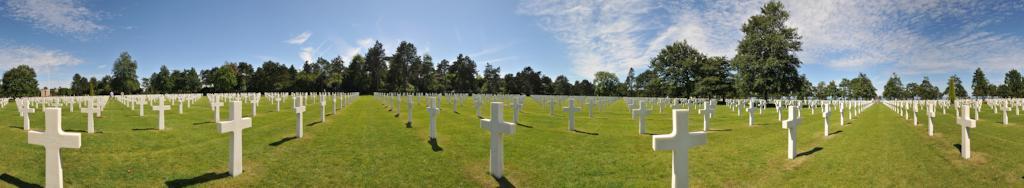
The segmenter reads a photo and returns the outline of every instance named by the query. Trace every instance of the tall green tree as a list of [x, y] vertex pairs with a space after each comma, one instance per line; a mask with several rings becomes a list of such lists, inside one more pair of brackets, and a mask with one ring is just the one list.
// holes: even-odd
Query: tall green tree
[[736, 88], [745, 94], [756, 95], [766, 98], [788, 94], [799, 89], [799, 75], [797, 70], [802, 63], [795, 55], [796, 51], [801, 51], [801, 41], [796, 28], [789, 27], [785, 24], [790, 15], [784, 8], [783, 3], [776, 1], [770, 1], [761, 8], [760, 14], [750, 17], [742, 27], [742, 31], [745, 35], [740, 41], [737, 49], [737, 53], [732, 62], [736, 70]]
[[905, 90], [900, 77], [896, 73], [892, 73], [892, 75], [884, 87], [883, 93], [883, 97], [891, 100], [894, 99], [903, 99], [905, 98], [904, 94]]
[[1004, 79], [1004, 84], [1009, 96], [1019, 98], [1024, 97], [1024, 77], [1022, 77], [1021, 73], [1014, 69], [1012, 69], [1006, 73]]
[[[947, 88], [943, 94], [944, 95], [949, 95], [958, 98], [965, 98], [969, 97], [967, 93], [962, 84], [962, 83], [961, 79], [957, 76], [956, 75], [952, 75], [949, 79]], [[951, 102], [952, 101], [956, 99], [951, 98]]]
[[977, 68], [973, 75], [972, 84], [972, 95], [976, 97], [982, 97], [990, 96], [989, 88], [991, 87], [985, 75], [981, 69]]
[[111, 90], [116, 93], [121, 93], [130, 94], [137, 93], [140, 89], [140, 84], [136, 73], [138, 65], [136, 61], [132, 59], [132, 58], [128, 52], [122, 52], [115, 61], [112, 70]]
[[595, 94], [602, 96], [619, 96], [618, 89], [620, 83], [618, 77], [613, 73], [604, 71], [600, 71], [594, 74], [594, 84]]
[[490, 64], [486, 62], [483, 77], [483, 93], [490, 93], [494, 94], [503, 93], [503, 83], [504, 83], [501, 79], [500, 71], [500, 67], [495, 67]]
[[569, 82], [569, 80], [563, 75], [558, 75], [554, 81], [553, 85], [554, 89], [554, 93], [552, 94], [559, 95], [572, 95], [573, 93], [572, 89], [573, 89], [574, 84]]
[[[681, 42], [676, 42], [667, 46], [659, 52], [657, 56], [651, 60], [650, 69], [654, 71], [667, 86], [670, 96], [681, 97], [690, 96], [694, 89], [700, 73], [702, 66], [707, 60], [706, 56], [691, 46], [685, 41]], [[597, 88], [597, 92], [601, 93], [601, 84], [595, 77], [595, 83]], [[714, 65], [708, 66], [713, 67]]]
[[367, 88], [360, 91], [370, 92], [385, 91], [384, 85], [387, 74], [388, 68], [385, 63], [387, 58], [385, 52], [385, 50], [380, 42], [376, 41], [374, 45], [370, 48], [368, 50], [365, 56], [365, 66], [367, 73], [367, 78], [363, 81], [367, 82]]
[[[733, 90], [734, 81], [730, 72], [730, 66], [727, 59], [724, 57], [712, 57], [697, 66], [698, 68], [694, 91], [692, 95], [707, 98], [721, 97], [720, 98], [727, 97]], [[810, 85], [810, 82], [803, 78], [807, 85]], [[807, 87], [807, 91], [809, 92], [811, 88]]]
[[464, 93], [471, 93], [479, 91], [479, 87], [476, 81], [476, 63], [468, 56], [464, 56], [463, 54], [459, 54], [455, 61], [453, 63], [448, 72], [453, 75], [450, 82], [455, 92]]
[[40, 90], [34, 69], [26, 65], [19, 65], [3, 73], [2, 84], [0, 86], [0, 90], [5, 97], [25, 97], [40, 96]]
[[388, 62], [387, 86], [389, 91], [402, 92], [410, 92], [414, 90], [411, 87], [409, 78], [416, 75], [411, 75], [411, 66], [420, 64], [420, 58], [417, 54], [416, 47], [411, 43], [404, 41], [402, 41]]

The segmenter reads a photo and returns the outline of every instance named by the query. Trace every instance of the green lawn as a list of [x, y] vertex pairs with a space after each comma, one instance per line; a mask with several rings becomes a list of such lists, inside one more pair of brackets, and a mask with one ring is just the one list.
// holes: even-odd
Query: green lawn
[[[156, 112], [148, 109], [144, 118], [113, 99], [97, 122], [97, 134], [82, 133], [82, 149], [62, 149], [65, 183], [69, 187], [143, 187], [191, 185], [215, 187], [494, 187], [500, 184], [488, 174], [488, 132], [480, 127], [471, 100], [465, 100], [457, 113], [453, 113], [450, 103], [442, 102], [438, 123], [438, 141], [436, 147], [428, 143], [429, 118], [423, 101], [416, 103], [412, 127], [406, 127], [405, 103], [398, 117], [377, 98], [363, 96], [320, 123], [318, 104], [310, 103], [304, 117], [304, 138], [294, 140], [295, 115], [290, 108], [291, 101], [282, 104], [282, 112], [274, 112], [275, 104], [263, 99], [252, 128], [244, 130], [244, 173], [238, 177], [227, 177], [229, 134], [219, 134], [205, 97], [179, 116], [176, 105], [167, 114], [167, 130], [156, 132]], [[739, 116], [727, 106], [718, 106], [707, 145], [690, 150], [690, 185], [704, 187], [1024, 187], [1024, 142], [1019, 141], [1024, 132], [1024, 116], [1011, 115], [1011, 125], [1001, 125], [1001, 115], [984, 110], [977, 129], [972, 131], [973, 159], [965, 160], [959, 157], [960, 128], [955, 123], [952, 111], [944, 115], [937, 109], [935, 137], [928, 137], [924, 113], [919, 127], [880, 104], [876, 104], [845, 126], [840, 126], [837, 115], [830, 117], [832, 136], [824, 138], [821, 114], [803, 110], [804, 119], [798, 130], [798, 151], [805, 154], [793, 160], [786, 159], [786, 135], [773, 107], [756, 116], [755, 126], [747, 127], [746, 113]], [[555, 116], [549, 116], [547, 107], [528, 98], [515, 134], [505, 137], [505, 171], [508, 183], [520, 187], [667, 187], [670, 183], [670, 152], [651, 150], [651, 135], [640, 135], [623, 102], [619, 100], [588, 118], [585, 111], [577, 115], [577, 132], [567, 131], [567, 115], [559, 108]], [[0, 112], [0, 157], [1, 187], [44, 183], [43, 147], [28, 144], [13, 102]], [[671, 110], [652, 109], [647, 132], [663, 135], [671, 132]], [[85, 131], [85, 114], [64, 109], [63, 126], [66, 131]], [[690, 131], [701, 130], [701, 115], [693, 111], [689, 119]], [[44, 126], [42, 110], [32, 115], [33, 130], [42, 131]], [[489, 117], [489, 105], [482, 105], [484, 119]], [[506, 108], [505, 120], [511, 121], [512, 109]], [[249, 104], [244, 104], [243, 115], [250, 116]], [[227, 119], [227, 106], [220, 117]]]

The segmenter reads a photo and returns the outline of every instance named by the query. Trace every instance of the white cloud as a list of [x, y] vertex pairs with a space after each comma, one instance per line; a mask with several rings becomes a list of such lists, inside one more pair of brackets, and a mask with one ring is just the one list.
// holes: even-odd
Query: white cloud
[[6, 11], [8, 15], [16, 19], [32, 23], [36, 28], [40, 28], [53, 33], [80, 35], [90, 34], [105, 29], [106, 27], [95, 22], [99, 19], [99, 14], [79, 4], [74, 0], [8, 0], [6, 4]]
[[290, 44], [302, 44], [306, 42], [309, 38], [311, 35], [311, 33], [309, 32], [304, 32], [300, 34], [289, 39], [283, 42]]
[[6, 70], [19, 65], [27, 65], [34, 68], [38, 74], [43, 74], [52, 72], [60, 68], [76, 65], [82, 63], [82, 60], [68, 53], [57, 50], [51, 50], [28, 47], [0, 47], [0, 68]]
[[356, 46], [348, 46], [346, 47], [340, 52], [342, 57], [347, 61], [353, 56], [359, 53], [363, 50], [372, 47], [374, 44], [375, 39], [374, 41], [372, 38], [365, 38], [356, 41]]
[[299, 53], [300, 60], [301, 58], [305, 63], [309, 63], [313, 61], [314, 54], [313, 56], [313, 54], [315, 50], [311, 47], [303, 47]]
[[[790, 13], [789, 26], [796, 27], [803, 38], [803, 51], [796, 53], [805, 64], [823, 64], [835, 69], [870, 69], [880, 73], [895, 71], [902, 74], [930, 74], [964, 70], [971, 70], [975, 67], [1004, 71], [1024, 57], [1024, 36], [986, 31], [986, 27], [999, 24], [1024, 8], [1024, 2], [917, 0], [848, 1], [838, 0], [805, 1], [801, 0], [784, 0], [783, 4]], [[740, 29], [750, 16], [758, 14], [765, 1], [595, 1], [528, 0], [519, 5], [519, 13], [538, 17], [541, 27], [550, 32], [559, 40], [567, 44], [575, 73], [582, 76], [588, 76], [597, 71], [609, 71], [620, 73], [628, 67], [644, 67], [664, 46], [676, 41], [685, 41], [708, 55], [733, 57], [737, 43], [744, 37]]]

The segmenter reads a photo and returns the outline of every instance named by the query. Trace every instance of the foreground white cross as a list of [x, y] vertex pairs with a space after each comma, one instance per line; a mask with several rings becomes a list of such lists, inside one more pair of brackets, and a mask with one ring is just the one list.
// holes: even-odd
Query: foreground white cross
[[30, 104], [26, 103], [24, 106], [25, 107], [19, 106], [19, 108], [18, 108], [20, 116], [22, 116], [23, 120], [23, 129], [27, 131], [31, 130], [30, 129], [30, 115], [28, 114], [35, 113], [35, 109], [30, 107], [32, 106]]
[[933, 136], [933, 127], [934, 127], [933, 123], [933, 119], [935, 116], [935, 114], [934, 103], [929, 103], [927, 104], [927, 108], [928, 126], [928, 132], [929, 136]]
[[46, 187], [63, 187], [63, 177], [61, 160], [60, 155], [60, 148], [81, 148], [81, 135], [77, 133], [66, 133], [62, 130], [61, 123], [61, 108], [44, 108], [46, 122], [45, 123], [46, 128], [45, 132], [28, 131], [28, 144], [41, 145], [45, 147], [45, 165]]
[[969, 136], [970, 128], [976, 128], [976, 120], [970, 119], [970, 107], [965, 106], [961, 109], [963, 109], [963, 116], [957, 118], [957, 122], [962, 128], [962, 135], [961, 152], [963, 159], [970, 159], [971, 155], [971, 148], [970, 150], [971, 145]]
[[705, 132], [687, 132], [688, 119], [688, 110], [682, 109], [675, 109], [673, 112], [673, 130], [670, 134], [664, 135], [654, 135], [652, 139], [652, 146], [655, 151], [664, 150], [668, 150], [672, 151], [672, 187], [688, 187], [688, 149], [699, 145], [703, 145], [707, 143], [707, 137]]
[[580, 110], [579, 108], [575, 108], [574, 103], [574, 99], [570, 98], [568, 103], [568, 107], [563, 107], [563, 111], [568, 113], [568, 128], [571, 132], [576, 130], [574, 124], [574, 116], [575, 112], [579, 112]]
[[713, 110], [708, 103], [709, 102], [705, 102], [704, 104], [704, 108], [700, 110], [704, 112], [702, 113], [703, 117], [703, 131], [707, 132], [709, 128], [709, 122], [711, 117], [713, 113]]
[[231, 132], [232, 136], [230, 144], [230, 148], [231, 152], [229, 162], [231, 176], [239, 176], [242, 172], [242, 132], [243, 130], [252, 126], [252, 118], [243, 118], [241, 111], [242, 110], [241, 101], [232, 101], [230, 108], [229, 121], [218, 122], [218, 128], [221, 133], [226, 133]]
[[293, 108], [297, 116], [296, 115], [297, 120], [296, 127], [296, 138], [302, 138], [303, 134], [303, 130], [302, 126], [303, 122], [303, 114], [305, 110], [306, 112], [306, 107], [302, 101], [305, 100], [301, 97], [297, 97], [293, 100], [295, 101], [295, 105]]
[[646, 124], [645, 117], [649, 115], [650, 111], [645, 108], [644, 105], [643, 101], [639, 101], [638, 109], [633, 109], [634, 116], [635, 116], [639, 119], [639, 123], [638, 125], [640, 134], [646, 134], [646, 130], [645, 128]]
[[480, 119], [481, 127], [491, 132], [490, 143], [490, 171], [492, 175], [497, 178], [503, 178], [503, 151], [502, 134], [514, 134], [515, 130], [515, 125], [511, 123], [503, 121], [503, 102], [491, 102], [491, 119]]
[[436, 133], [436, 120], [437, 116], [441, 109], [437, 107], [437, 98], [435, 97], [431, 97], [430, 100], [430, 106], [427, 107], [427, 110], [430, 115], [430, 129], [429, 127], [430, 135], [430, 139], [435, 139], [437, 138]]
[[159, 100], [159, 105], [156, 105], [152, 106], [152, 110], [158, 111], [158, 129], [160, 130], [164, 130], [165, 124], [164, 112], [170, 109], [170, 106], [164, 105], [164, 99], [162, 96]]
[[81, 108], [80, 111], [82, 113], [86, 113], [87, 115], [87, 132], [89, 133], [93, 133], [95, 132], [94, 125], [94, 114], [96, 114], [100, 109], [90, 102], [90, 104], [86, 105], [89, 107], [85, 108]]
[[794, 107], [790, 105], [789, 110], [788, 120], [783, 121], [782, 127], [788, 130], [788, 141], [787, 145], [788, 149], [788, 159], [794, 159], [796, 154], [797, 130], [802, 118], [796, 118], [794, 115]]
[[824, 125], [824, 136], [827, 137], [829, 136], [829, 121], [828, 119], [831, 114], [830, 104], [825, 104], [824, 111], [822, 115], [824, 120], [823, 119]]

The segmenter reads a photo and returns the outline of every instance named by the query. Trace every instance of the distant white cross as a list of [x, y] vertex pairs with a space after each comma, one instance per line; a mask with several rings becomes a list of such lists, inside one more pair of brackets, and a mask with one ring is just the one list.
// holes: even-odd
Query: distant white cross
[[703, 117], [703, 131], [708, 131], [709, 127], [709, 122], [711, 118], [713, 111], [714, 110], [710, 107], [714, 105], [712, 105], [707, 104], [710, 102], [704, 102], [704, 107], [705, 108], [701, 109]]
[[28, 131], [28, 144], [41, 145], [45, 147], [45, 165], [46, 187], [63, 187], [63, 177], [61, 160], [60, 155], [60, 148], [81, 148], [81, 135], [78, 133], [66, 133], [62, 130], [61, 123], [61, 108], [44, 108], [46, 122], [45, 123], [46, 128], [45, 132]]
[[30, 103], [29, 102], [25, 102], [24, 106], [18, 106], [19, 113], [20, 115], [23, 119], [23, 129], [27, 131], [31, 130], [30, 127], [30, 115], [31, 113], [35, 113], [35, 109], [31, 107]]
[[503, 178], [503, 151], [502, 134], [514, 134], [515, 130], [515, 125], [512, 123], [503, 121], [503, 107], [501, 102], [491, 102], [491, 119], [480, 119], [481, 127], [491, 132], [490, 143], [490, 171], [492, 175], [497, 178]]
[[823, 118], [824, 126], [824, 136], [827, 137], [829, 136], [829, 121], [828, 119], [831, 114], [831, 109], [829, 108], [829, 104], [825, 104], [824, 111], [822, 114]]
[[232, 101], [230, 108], [229, 121], [218, 122], [218, 128], [221, 133], [226, 133], [231, 132], [232, 134], [230, 149], [231, 151], [229, 164], [230, 168], [230, 174], [233, 176], [239, 176], [242, 172], [242, 153], [242, 130], [251, 127], [253, 122], [251, 118], [242, 118], [242, 112], [241, 101]]
[[664, 135], [654, 135], [652, 139], [652, 146], [654, 151], [665, 150], [672, 151], [672, 187], [688, 187], [688, 149], [707, 143], [707, 137], [705, 132], [687, 132], [688, 118], [688, 110], [684, 109], [675, 109], [673, 112], [673, 130], [670, 134]]

